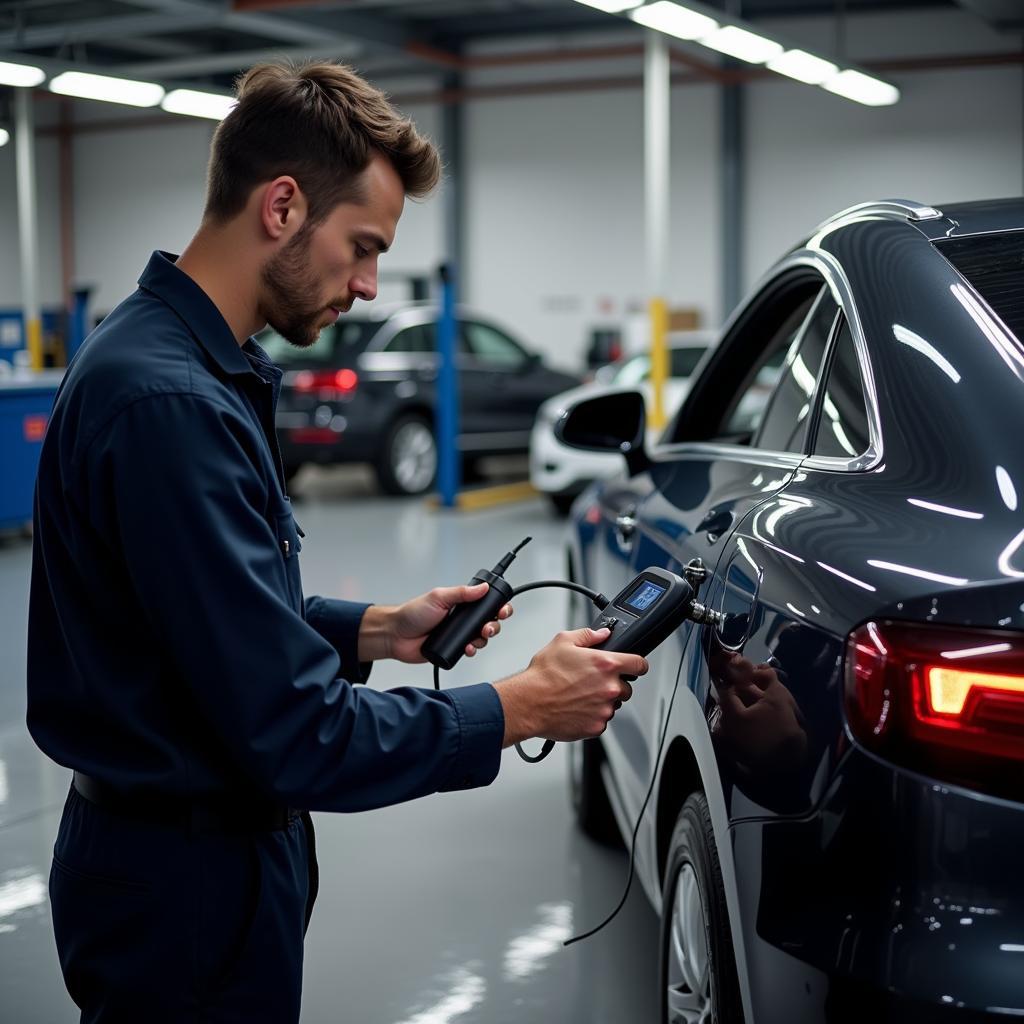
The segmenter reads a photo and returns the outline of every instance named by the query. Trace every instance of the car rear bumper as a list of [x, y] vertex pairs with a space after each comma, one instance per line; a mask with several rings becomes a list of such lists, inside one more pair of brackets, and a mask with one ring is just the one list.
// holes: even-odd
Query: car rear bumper
[[740, 822], [731, 831], [754, 1017], [752, 1024], [899, 1020], [903, 1024], [930, 1021], [995, 1021], [1024, 1015], [1024, 876], [1019, 857], [1024, 845], [1024, 805], [973, 794], [896, 769], [854, 748], [848, 755], [826, 804], [810, 819]]

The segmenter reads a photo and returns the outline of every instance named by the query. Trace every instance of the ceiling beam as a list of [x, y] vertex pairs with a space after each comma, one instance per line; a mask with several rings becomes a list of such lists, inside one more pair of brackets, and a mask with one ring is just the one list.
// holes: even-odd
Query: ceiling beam
[[350, 59], [360, 54], [361, 46], [350, 41], [345, 43], [332, 43], [317, 47], [311, 46], [288, 48], [269, 48], [229, 51], [201, 54], [174, 59], [131, 63], [117, 66], [117, 73], [145, 78], [177, 78], [182, 76], [212, 74], [238, 71], [266, 61], [293, 61], [298, 62], [308, 59]]

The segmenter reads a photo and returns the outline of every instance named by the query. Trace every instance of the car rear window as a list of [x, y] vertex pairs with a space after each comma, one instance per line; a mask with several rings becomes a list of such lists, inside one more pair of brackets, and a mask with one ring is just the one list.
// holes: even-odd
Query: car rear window
[[1011, 231], [947, 240], [936, 243], [938, 249], [985, 300], [1017, 338], [1024, 341], [1024, 231]]
[[329, 366], [347, 362], [351, 357], [361, 351], [379, 325], [373, 321], [344, 318], [337, 324], [323, 330], [317, 342], [309, 348], [300, 348], [293, 345], [270, 327], [257, 336], [257, 341], [266, 351], [273, 362], [281, 366], [300, 364], [303, 368], [320, 365]]

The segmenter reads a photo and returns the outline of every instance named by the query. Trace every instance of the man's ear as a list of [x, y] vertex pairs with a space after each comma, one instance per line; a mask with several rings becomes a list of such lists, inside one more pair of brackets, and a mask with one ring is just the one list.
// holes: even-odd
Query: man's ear
[[287, 239], [294, 236], [302, 226], [307, 214], [307, 205], [304, 195], [293, 177], [285, 175], [276, 178], [262, 187], [260, 198], [260, 213], [262, 226], [268, 237], [273, 240]]

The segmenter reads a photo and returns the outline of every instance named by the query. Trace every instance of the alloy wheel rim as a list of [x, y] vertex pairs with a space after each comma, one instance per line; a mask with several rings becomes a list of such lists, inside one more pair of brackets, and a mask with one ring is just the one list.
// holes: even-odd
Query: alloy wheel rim
[[417, 422], [411, 422], [403, 425], [396, 434], [392, 446], [392, 464], [395, 478], [406, 493], [417, 493], [426, 489], [434, 478], [437, 464], [437, 454], [433, 436], [427, 425]]
[[667, 1024], [712, 1024], [714, 1016], [711, 982], [711, 966], [704, 920], [704, 913], [697, 877], [691, 864], [685, 861], [678, 871], [672, 908], [668, 955]]

